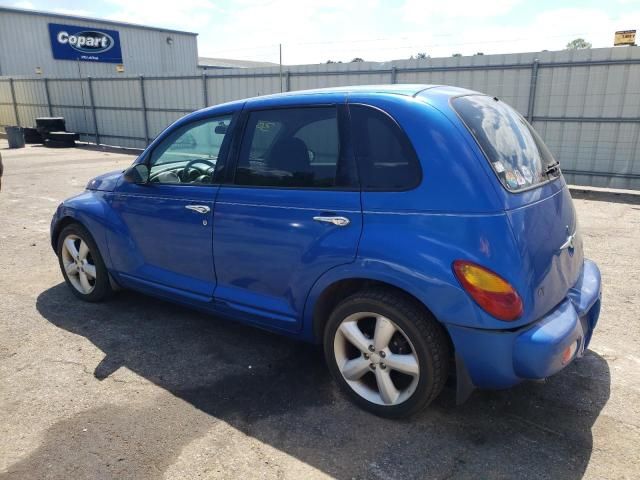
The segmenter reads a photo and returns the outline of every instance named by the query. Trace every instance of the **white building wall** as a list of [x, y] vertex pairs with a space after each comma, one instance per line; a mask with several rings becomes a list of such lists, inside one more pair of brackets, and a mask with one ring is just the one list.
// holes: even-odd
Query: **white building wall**
[[[125, 74], [161, 75], [170, 74], [190, 75], [198, 73], [197, 35], [188, 33], [157, 29], [61, 15], [18, 10], [0, 7], [0, 76], [35, 76], [37, 67], [42, 68], [42, 76], [55, 77], [117, 76], [116, 68], [114, 63], [82, 62], [54, 59], [49, 36], [48, 24], [53, 23], [119, 31]], [[167, 42], [168, 36], [172, 39], [172, 45]]]

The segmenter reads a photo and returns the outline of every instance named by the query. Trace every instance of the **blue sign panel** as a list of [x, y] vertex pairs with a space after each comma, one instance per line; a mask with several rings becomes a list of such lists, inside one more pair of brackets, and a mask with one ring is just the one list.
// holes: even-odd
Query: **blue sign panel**
[[122, 63], [122, 56], [118, 31], [49, 23], [49, 29], [52, 52], [55, 59], [86, 61], [95, 62]]

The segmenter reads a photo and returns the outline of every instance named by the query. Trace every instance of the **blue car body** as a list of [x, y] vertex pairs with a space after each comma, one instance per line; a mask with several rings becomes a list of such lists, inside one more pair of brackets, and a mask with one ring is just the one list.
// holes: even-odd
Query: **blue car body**
[[[322, 305], [331, 290], [354, 281], [370, 280], [399, 289], [418, 299], [447, 330], [455, 353], [459, 389], [508, 387], [526, 379], [546, 378], [566, 366], [562, 354], [573, 344], [578, 357], [588, 345], [599, 315], [601, 291], [600, 273], [594, 262], [584, 259], [574, 207], [563, 176], [515, 193], [502, 186], [480, 146], [452, 105], [453, 98], [474, 93], [453, 87], [402, 85], [397, 86], [340, 88], [284, 94], [238, 101], [197, 111], [170, 125], [135, 161], [143, 164], [155, 147], [174, 131], [191, 122], [225, 114], [232, 114], [233, 135], [241, 135], [242, 116], [252, 111], [310, 105], [335, 105], [347, 112], [352, 105], [368, 105], [387, 113], [401, 127], [415, 149], [422, 171], [413, 188], [396, 191], [366, 191], [362, 189], [311, 189], [247, 187], [224, 181], [216, 185], [140, 185], [124, 181], [122, 171], [103, 175], [91, 181], [84, 192], [61, 203], [53, 219], [51, 231], [54, 244], [61, 229], [69, 220], [81, 223], [93, 235], [114, 283], [311, 342], [320, 342], [324, 318]], [[461, 258], [488, 268], [509, 282], [522, 298], [523, 314], [513, 322], [500, 321], [481, 308], [460, 285], [451, 265]], [[313, 221], [313, 217], [328, 213], [350, 218], [349, 228], [336, 228]], [[184, 211], [186, 204], [207, 205], [211, 210], [205, 217]], [[560, 249], [569, 232], [577, 232], [570, 248]]]

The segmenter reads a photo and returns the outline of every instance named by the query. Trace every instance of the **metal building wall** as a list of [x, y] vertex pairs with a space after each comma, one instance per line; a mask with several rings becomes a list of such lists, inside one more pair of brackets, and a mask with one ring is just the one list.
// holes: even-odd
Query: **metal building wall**
[[[78, 62], [71, 60], [58, 60], [53, 58], [49, 36], [48, 23], [53, 23], [110, 29], [119, 31], [125, 73], [136, 74], [194, 74], [198, 71], [197, 36], [193, 34], [135, 26], [98, 20], [83, 19], [70, 16], [19, 11], [0, 7], [0, 76], [34, 76], [36, 67], [41, 67], [43, 75], [54, 77], [105, 76], [116, 75], [115, 65], [110, 63], [86, 62]], [[167, 44], [167, 36], [174, 40], [172, 45]]]
[[423, 83], [455, 85], [480, 91], [496, 96], [511, 104], [533, 123], [560, 162], [568, 181], [573, 184], [640, 190], [640, 47], [617, 48], [397, 61], [385, 63], [357, 63], [285, 67], [281, 80], [279, 68], [240, 69], [211, 72], [206, 75], [168, 76], [118, 76], [114, 78], [68, 79], [0, 79], [0, 125], [17, 124], [16, 111], [21, 125], [31, 125], [35, 116], [50, 112], [55, 115], [64, 115], [71, 130], [83, 132], [83, 139], [93, 142], [142, 148], [174, 120], [195, 109], [238, 99], [290, 90], [346, 85], [405, 83]]

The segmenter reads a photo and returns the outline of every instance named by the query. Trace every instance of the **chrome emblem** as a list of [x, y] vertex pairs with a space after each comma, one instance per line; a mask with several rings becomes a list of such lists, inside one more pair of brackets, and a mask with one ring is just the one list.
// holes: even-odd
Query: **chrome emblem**
[[568, 236], [567, 237], [565, 242], [561, 245], [560, 250], [569, 249], [570, 251], [574, 250], [575, 246], [576, 231], [575, 230], [573, 234], [568, 234], [569, 232], [569, 226], [566, 227]]

